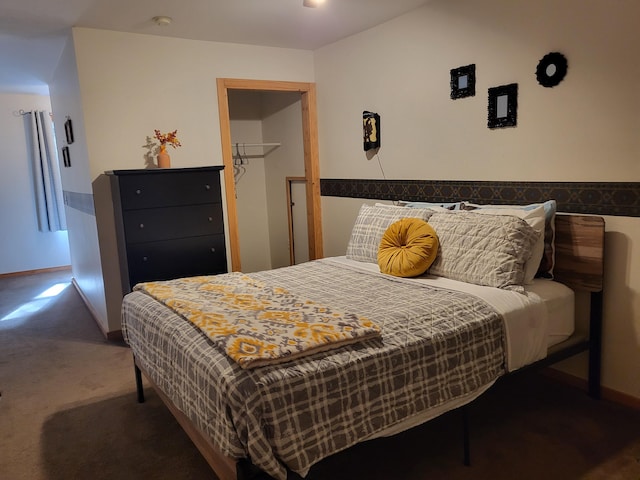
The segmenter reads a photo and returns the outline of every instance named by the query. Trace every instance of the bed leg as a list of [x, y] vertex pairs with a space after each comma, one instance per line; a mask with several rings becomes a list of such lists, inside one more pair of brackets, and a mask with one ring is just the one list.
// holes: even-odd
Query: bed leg
[[601, 367], [602, 329], [603, 301], [603, 291], [591, 293], [590, 311], [589, 356], [588, 391], [590, 396], [596, 399], [600, 399]]
[[463, 462], [465, 466], [470, 466], [470, 452], [469, 429], [469, 425], [468, 410], [467, 406], [461, 407], [463, 426]]
[[141, 371], [135, 362], [135, 357], [134, 359], [134, 369], [136, 385], [138, 403], [144, 403], [145, 399], [144, 394]]

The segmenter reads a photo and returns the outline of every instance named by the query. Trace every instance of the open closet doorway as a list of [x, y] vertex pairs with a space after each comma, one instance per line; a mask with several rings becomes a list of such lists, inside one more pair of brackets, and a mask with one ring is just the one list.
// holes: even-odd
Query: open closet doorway
[[283, 187], [291, 176], [302, 178], [304, 187], [304, 207], [306, 211], [306, 239], [295, 242], [299, 245], [308, 244], [308, 255], [301, 256], [309, 259], [322, 258], [322, 243], [315, 84], [309, 83], [230, 79], [217, 79], [218, 99], [228, 220], [231, 270], [247, 272], [290, 265], [288, 201]]

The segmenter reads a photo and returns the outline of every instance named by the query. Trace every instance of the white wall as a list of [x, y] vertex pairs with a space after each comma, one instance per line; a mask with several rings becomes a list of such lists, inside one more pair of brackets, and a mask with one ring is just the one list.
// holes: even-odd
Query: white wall
[[0, 274], [28, 271], [70, 265], [68, 238], [67, 232], [40, 232], [38, 228], [31, 163], [28, 146], [30, 145], [28, 117], [20, 115], [19, 111], [43, 110], [51, 113], [51, 104], [48, 96], [21, 93], [17, 94], [1, 93], [0, 98], [0, 167], [2, 171], [0, 178], [0, 216], [2, 228], [0, 230]]
[[[388, 179], [576, 181], [640, 181], [640, 92], [637, 88], [640, 66], [629, 47], [640, 44], [640, 31], [636, 26], [640, 4], [632, 0], [614, 2], [586, 2], [578, 0], [520, 2], [457, 0], [432, 0], [425, 7], [315, 52], [319, 111], [321, 170], [322, 178], [383, 178], [377, 159], [367, 160], [362, 148], [362, 110], [372, 110], [381, 114], [381, 161]], [[640, 399], [640, 283], [640, 218], [607, 217], [603, 386]], [[344, 255], [351, 227], [362, 200], [322, 197], [325, 255]], [[515, 82], [519, 84], [518, 127], [493, 130], [487, 128], [487, 88]], [[570, 62], [565, 80], [554, 88], [544, 88], [535, 82], [536, 63], [549, 51], [562, 51]], [[476, 97], [450, 100], [450, 69], [476, 63]], [[586, 376], [586, 358], [563, 366], [573, 373]]]
[[[434, 0], [424, 7], [381, 26], [316, 51], [316, 70], [322, 146], [322, 176], [373, 178], [381, 177], [377, 162], [366, 160], [362, 150], [360, 116], [365, 108], [382, 114], [382, 162], [390, 178], [477, 179], [505, 180], [626, 181], [640, 178], [639, 146], [640, 102], [637, 86], [640, 64], [629, 55], [628, 46], [637, 44], [640, 36], [633, 20], [640, 15], [640, 3], [629, 1], [617, 2], [614, 10], [608, 3], [573, 0], [510, 3], [507, 9], [504, 1]], [[487, 88], [515, 82], [519, 84], [518, 128], [487, 129]], [[555, 88], [545, 88], [537, 84], [534, 73], [538, 62], [546, 53], [559, 50], [568, 57], [569, 69], [566, 79]], [[453, 101], [449, 97], [450, 69], [475, 62], [477, 71], [477, 96]]]
[[[242, 271], [246, 273], [270, 269], [271, 262], [267, 200], [265, 173], [265, 160], [262, 154], [262, 148], [253, 147], [245, 148], [240, 148], [241, 155], [248, 160], [249, 164], [239, 166], [236, 187], [236, 198], [239, 242]], [[252, 119], [231, 120], [231, 131], [232, 143], [262, 143], [262, 121], [260, 115], [260, 95], [256, 95], [255, 104], [257, 108]], [[234, 118], [232, 111], [234, 106], [230, 105], [230, 117]]]
[[144, 141], [156, 128], [164, 132], [176, 129], [183, 146], [170, 152], [173, 167], [222, 165], [216, 86], [216, 78], [236, 78], [301, 81], [314, 81], [313, 53], [308, 51], [188, 40], [78, 28], [73, 31], [84, 111], [92, 179], [107, 169], [144, 168]]
[[[64, 122], [67, 118], [71, 118], [74, 134], [74, 143], [69, 146], [71, 168], [62, 168], [61, 175], [64, 190], [85, 199], [84, 204], [86, 208], [80, 208], [74, 201], [73, 206], [66, 208], [73, 277], [84, 298], [86, 299], [93, 314], [99, 321], [100, 328], [105, 332], [109, 331], [99, 251], [95, 216], [92, 212], [93, 207], [89, 157], [87, 151], [88, 143], [84, 120], [84, 111], [78, 78], [75, 53], [72, 39], [69, 37], [50, 83], [50, 93], [58, 144], [62, 146], [65, 142]], [[107, 132], [104, 137], [111, 138]]]

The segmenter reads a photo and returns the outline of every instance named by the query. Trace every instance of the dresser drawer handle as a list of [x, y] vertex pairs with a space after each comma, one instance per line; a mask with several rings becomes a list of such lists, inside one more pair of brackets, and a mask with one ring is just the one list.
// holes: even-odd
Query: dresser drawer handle
[[211, 247], [210, 251], [213, 253], [217, 252], [216, 251], [215, 247]]
[[147, 256], [143, 256], [142, 258], [143, 262], [147, 262], [148, 261], [148, 257]]
[[206, 184], [205, 187], [206, 190], [210, 190], [211, 188], [209, 184]]
[[214, 221], [213, 220], [213, 219], [210, 215], [208, 218], [209, 223], [210, 222]]
[[138, 189], [134, 192], [138, 195], [140, 195], [142, 193], [140, 189]]
[[144, 228], [144, 224], [142, 222], [139, 226], [140, 229], [143, 229]]

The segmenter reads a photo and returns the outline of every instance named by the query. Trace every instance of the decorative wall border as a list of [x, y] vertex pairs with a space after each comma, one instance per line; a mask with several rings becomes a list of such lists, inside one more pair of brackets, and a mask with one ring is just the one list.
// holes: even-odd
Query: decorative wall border
[[463, 181], [431, 180], [382, 180], [360, 179], [326, 179], [321, 179], [321, 196], [327, 196], [390, 200], [442, 202], [462, 200], [477, 203], [510, 204], [528, 204], [553, 199], [557, 201], [559, 212], [618, 216], [640, 217], [640, 182], [535, 182], [513, 181]]
[[95, 216], [95, 211], [94, 207], [93, 194], [83, 193], [64, 190], [63, 192], [64, 200], [65, 205], [69, 207], [80, 211], [87, 214]]

